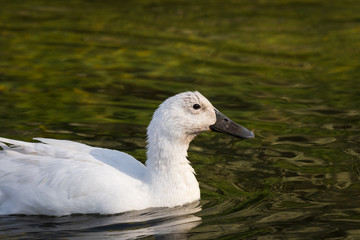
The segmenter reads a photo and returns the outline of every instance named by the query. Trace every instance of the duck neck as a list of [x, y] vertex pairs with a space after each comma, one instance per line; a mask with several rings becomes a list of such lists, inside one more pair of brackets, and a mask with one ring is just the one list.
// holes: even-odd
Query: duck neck
[[148, 138], [147, 154], [147, 158], [146, 165], [151, 173], [157, 175], [167, 175], [172, 172], [177, 171], [186, 166], [190, 166], [191, 167], [187, 158], [187, 152], [189, 145], [187, 142], [170, 140], [164, 137], [160, 138], [152, 138]]
[[195, 173], [187, 158], [187, 152], [191, 138], [184, 140], [185, 139], [179, 140], [169, 139], [163, 135], [161, 137], [149, 135], [148, 140], [146, 165], [148, 169], [147, 174], [150, 190], [154, 195], [160, 197], [159, 202], [166, 201], [168, 206], [173, 206], [180, 205], [200, 199], [200, 192], [198, 183], [194, 175]]

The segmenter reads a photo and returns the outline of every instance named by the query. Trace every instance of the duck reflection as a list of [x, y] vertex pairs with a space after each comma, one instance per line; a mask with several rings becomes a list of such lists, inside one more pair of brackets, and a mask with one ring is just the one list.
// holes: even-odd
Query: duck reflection
[[2, 228], [0, 232], [0, 236], [15, 237], [19, 236], [33, 238], [50, 238], [54, 239], [58, 238], [87, 239], [133, 239], [142, 237], [155, 236], [159, 238], [174, 239], [185, 239], [190, 230], [201, 224], [201, 218], [193, 214], [202, 211], [198, 201], [184, 206], [172, 208], [156, 208], [137, 211], [133, 211], [115, 215], [75, 215], [60, 217], [34, 216], [6, 216], [0, 217], [0, 221]]

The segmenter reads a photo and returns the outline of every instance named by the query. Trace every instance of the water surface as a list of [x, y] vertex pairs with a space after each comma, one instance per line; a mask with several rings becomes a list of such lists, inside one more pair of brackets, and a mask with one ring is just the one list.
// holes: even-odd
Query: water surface
[[175, 1], [106, 1], [96, 2], [80, 0], [68, 2], [30, 1], [1, 1], [0, 18], [0, 136], [30, 141], [33, 137], [45, 137], [74, 140], [92, 145], [124, 151], [145, 162], [145, 132], [153, 112], [164, 99], [177, 93], [188, 90], [198, 90], [226, 115], [250, 129], [255, 129], [256, 139], [241, 141], [221, 134], [203, 133], [190, 145], [189, 156], [200, 183], [202, 198], [200, 203], [175, 209], [153, 209], [110, 216], [78, 215], [58, 218], [41, 216], [0, 216], [0, 238], [13, 239], [71, 238], [94, 239], [139, 238], [250, 239], [356, 239], [360, 234], [360, 146], [360, 92], [359, 88], [360, 70], [360, 3], [356, 1], [326, 2], [318, 0], [300, 1]]

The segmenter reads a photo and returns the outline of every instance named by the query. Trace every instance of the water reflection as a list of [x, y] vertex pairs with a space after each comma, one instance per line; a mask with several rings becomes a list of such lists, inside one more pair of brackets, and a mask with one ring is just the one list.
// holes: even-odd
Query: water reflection
[[186, 90], [198, 90], [208, 96], [216, 106], [235, 120], [244, 121], [250, 129], [256, 128], [256, 138], [250, 141], [242, 142], [221, 136], [205, 135], [199, 136], [190, 147], [189, 157], [196, 171], [202, 193], [202, 211], [194, 210], [176, 215], [172, 210], [160, 209], [109, 216], [74, 216], [61, 218], [0, 216], [0, 238], [115, 238], [137, 238], [160, 235], [165, 237], [190, 235], [197, 239], [227, 238], [232, 239], [357, 239], [360, 234], [360, 159], [359, 62], [359, 19], [360, 5], [354, 1], [330, 1], [325, 5], [322, 0], [302, 1], [229, 1], [221, 5], [216, 1], [197, 1], [187, 4], [182, 1], [156, 1], [80, 1], [58, 1], [2, 1], [0, 30], [2, 51], [0, 59], [0, 135], [17, 139], [39, 137], [76, 140], [92, 145], [125, 151], [141, 160], [145, 160], [145, 132], [152, 113], [159, 103], [167, 97]]
[[8, 239], [16, 239], [20, 237], [31, 238], [43, 238], [47, 237], [52, 239], [68, 237], [75, 239], [110, 239], [114, 238], [129, 239], [134, 239], [149, 236], [156, 236], [169, 238], [174, 236], [178, 239], [185, 239], [189, 231], [201, 223], [201, 217], [193, 215], [201, 210], [199, 201], [185, 206], [173, 208], [157, 208], [131, 212], [115, 215], [76, 215], [60, 217], [32, 216], [0, 216], [1, 225], [0, 234], [0, 238], [5, 237]]

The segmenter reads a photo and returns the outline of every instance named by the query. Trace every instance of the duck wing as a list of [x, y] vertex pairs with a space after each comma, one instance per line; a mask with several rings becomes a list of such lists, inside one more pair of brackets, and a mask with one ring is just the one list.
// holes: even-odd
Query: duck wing
[[145, 172], [145, 166], [129, 155], [123, 152], [100, 148], [95, 148], [88, 145], [70, 141], [38, 138], [39, 143], [32, 143], [0, 138], [0, 147], [4, 149], [0, 153], [0, 214], [28, 214], [65, 215], [75, 213], [100, 213], [107, 214], [133, 210], [142, 206], [137, 206], [142, 199], [146, 198], [143, 193], [144, 184], [141, 179]]
[[145, 166], [139, 161], [130, 155], [124, 152], [104, 148], [94, 147], [85, 144], [67, 140], [61, 140], [45, 138], [34, 138], [34, 139], [51, 146], [56, 146], [65, 149], [89, 154], [91, 156], [95, 159], [115, 168], [120, 171], [134, 178], [140, 179], [143, 175], [145, 170]]

